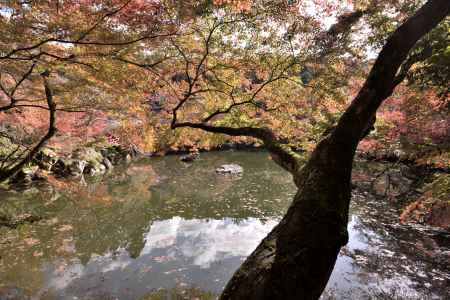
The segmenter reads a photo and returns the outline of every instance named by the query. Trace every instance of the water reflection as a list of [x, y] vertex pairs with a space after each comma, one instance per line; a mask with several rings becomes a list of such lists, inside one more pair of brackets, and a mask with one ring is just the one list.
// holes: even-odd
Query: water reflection
[[50, 290], [57, 297], [63, 299], [77, 297], [98, 297], [107, 295], [120, 299], [138, 299], [151, 290], [162, 288], [170, 289], [175, 284], [186, 287], [194, 286], [218, 293], [241, 262], [257, 245], [260, 241], [276, 223], [275, 219], [263, 223], [259, 219], [251, 218], [237, 222], [233, 219], [211, 220], [200, 220], [196, 219], [188, 220], [178, 217], [166, 220], [154, 222], [145, 237], [145, 245], [137, 258], [132, 258], [129, 252], [123, 248], [99, 256], [95, 255], [84, 265], [78, 260], [48, 266], [46, 272], [48, 276], [45, 290]]
[[156, 252], [160, 249], [166, 249], [168, 259], [172, 259], [176, 257], [180, 257], [190, 265], [198, 266], [201, 268], [210, 268], [211, 264], [233, 257], [247, 257], [262, 239], [277, 223], [275, 220], [270, 220], [263, 223], [260, 219], [253, 218], [237, 221], [231, 219], [215, 220], [185, 220], [179, 217], [174, 218], [154, 223], [145, 238], [146, 242], [140, 256], [146, 255]]
[[[52, 191], [19, 194], [9, 193], [1, 195], [0, 214], [37, 214], [43, 217], [41, 221], [11, 229], [0, 227], [0, 296], [15, 293], [25, 300], [27, 295], [40, 299], [213, 299], [222, 289], [233, 273], [264, 236], [273, 228], [288, 206], [295, 190], [290, 176], [268, 159], [266, 153], [230, 152], [204, 154], [200, 160], [191, 165], [184, 164], [175, 157], [158, 158], [136, 164], [127, 169], [119, 170], [100, 181], [90, 182], [85, 186], [68, 182]], [[366, 189], [378, 165], [362, 163], [356, 166], [354, 175], [358, 182], [353, 195], [349, 228], [350, 242], [341, 252], [323, 299], [443, 299], [450, 293], [450, 242], [450, 238], [416, 228], [396, 224], [398, 213], [391, 204], [368, 193]], [[242, 177], [227, 177], [215, 175], [214, 168], [223, 163], [237, 163], [245, 168]]]

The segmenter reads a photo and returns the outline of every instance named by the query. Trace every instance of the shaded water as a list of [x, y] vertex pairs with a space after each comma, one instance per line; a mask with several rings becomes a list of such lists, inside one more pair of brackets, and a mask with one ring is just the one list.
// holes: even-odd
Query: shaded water
[[[49, 189], [20, 193], [0, 192], [0, 215], [35, 215], [43, 218], [39, 221], [14, 228], [0, 227], [0, 298], [12, 295], [18, 299], [214, 299], [244, 259], [279, 220], [287, 208], [295, 192], [291, 177], [271, 161], [264, 152], [229, 152], [202, 154], [201, 159], [190, 165], [180, 162], [177, 156], [148, 159], [113, 173], [100, 180], [83, 184], [68, 182]], [[342, 250], [323, 299], [446, 299], [450, 293], [450, 239], [445, 234], [419, 227], [408, 227], [397, 224], [398, 212], [385, 200], [375, 198], [365, 189], [372, 178], [383, 166], [365, 163], [356, 163], [354, 180], [359, 180], [353, 196], [349, 227], [350, 243]], [[225, 163], [238, 163], [245, 169], [242, 176], [223, 176], [215, 174], [215, 167]]]

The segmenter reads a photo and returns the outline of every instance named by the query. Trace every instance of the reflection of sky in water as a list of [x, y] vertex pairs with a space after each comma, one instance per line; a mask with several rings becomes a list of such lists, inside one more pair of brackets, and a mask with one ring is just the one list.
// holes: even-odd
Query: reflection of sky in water
[[[203, 154], [199, 161], [186, 167], [175, 157], [162, 158], [128, 168], [126, 172], [117, 171], [104, 181], [89, 185], [87, 192], [58, 198], [49, 206], [42, 206], [45, 201], [19, 195], [6, 202], [16, 205], [22, 202], [24, 207], [38, 205], [43, 212], [52, 212], [56, 223], [39, 222], [28, 229], [28, 242], [39, 242], [31, 246], [24, 245], [20, 235], [15, 242], [0, 244], [0, 290], [3, 285], [17, 287], [40, 299], [137, 299], [155, 289], [181, 289], [194, 286], [204, 291], [220, 292], [233, 273], [275, 224], [287, 208], [295, 191], [291, 178], [262, 153], [237, 152]], [[432, 291], [441, 297], [449, 293], [450, 273], [444, 265], [435, 263], [438, 259], [433, 251], [431, 256], [425, 256], [417, 251], [418, 242], [427, 249], [436, 248], [432, 239], [412, 228], [398, 224], [398, 213], [391, 211], [393, 206], [358, 189], [353, 194], [349, 227], [350, 241], [342, 250], [323, 299], [390, 299], [394, 297], [379, 297], [379, 291], [401, 290], [401, 294], [395, 299], [434, 299], [425, 292]], [[237, 178], [217, 176], [213, 167], [224, 163], [238, 163], [244, 167], [244, 174]], [[449, 251], [449, 244], [443, 243], [441, 252]], [[154, 174], [160, 174], [159, 184], [155, 185]]]
[[[124, 248], [102, 256], [94, 255], [84, 267], [79, 261], [72, 261], [61, 271], [61, 265], [49, 266], [48, 288], [55, 290], [61, 299], [77, 296], [101, 297], [108, 295], [124, 299], [135, 299], [154, 289], [193, 286], [219, 293], [235, 270], [257, 245], [262, 238], [276, 225], [277, 220], [270, 220], [263, 223], [260, 219], [252, 218], [238, 221], [228, 218], [220, 220], [210, 219], [195, 219], [187, 220], [180, 217], [175, 217], [166, 220], [154, 222], [145, 236], [145, 244], [139, 256], [134, 260]], [[399, 289], [403, 295], [420, 298], [408, 277], [400, 274], [385, 277], [380, 271], [363, 268], [357, 263], [369, 259], [363, 255], [349, 257], [344, 250], [339, 257], [324, 297], [338, 296], [338, 299], [354, 299], [366, 296], [371, 291]], [[366, 231], [363, 235], [359, 229], [360, 224], [359, 217], [353, 216], [349, 224], [350, 241], [346, 248], [348, 252], [363, 251], [384, 252], [373, 245], [370, 241], [379, 241], [380, 236], [372, 231]], [[387, 252], [388, 256], [393, 254]]]
[[204, 268], [209, 268], [211, 264], [229, 257], [240, 256], [248, 256], [269, 231], [277, 222], [273, 220], [262, 223], [259, 219], [251, 218], [243, 220], [238, 223], [234, 222], [230, 219], [218, 220], [185, 220], [179, 217], [154, 223], [145, 238], [146, 242], [140, 256], [152, 253], [154, 249], [163, 248], [169, 248], [168, 253], [170, 257], [180, 256], [192, 261], [192, 264]]
[[[102, 290], [111, 292], [111, 286], [115, 290], [114, 294], [121, 299], [133, 299], [151, 290], [163, 287], [172, 288], [176, 283], [189, 286], [194, 285], [207, 290], [220, 291], [234, 271], [244, 259], [276, 224], [277, 220], [270, 220], [263, 222], [255, 217], [242, 220], [224, 219], [220, 220], [210, 219], [197, 219], [187, 220], [177, 217], [166, 220], [154, 222], [145, 236], [145, 245], [138, 258], [133, 259], [124, 248], [102, 256], [93, 256], [84, 267], [79, 261], [70, 262], [62, 271], [58, 264], [49, 268], [48, 288], [58, 290], [58, 294], [64, 298], [76, 295], [84, 295], [89, 292], [89, 288], [95, 287], [97, 293]], [[144, 284], [145, 288], [139, 287], [130, 287], [137, 282]], [[131, 289], [130, 296], [123, 292]]]

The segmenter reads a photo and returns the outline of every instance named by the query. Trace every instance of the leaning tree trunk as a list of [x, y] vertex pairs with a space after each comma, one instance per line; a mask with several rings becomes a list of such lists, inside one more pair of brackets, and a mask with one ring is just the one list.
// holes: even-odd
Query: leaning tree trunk
[[[0, 182], [2, 182], [13, 177], [29, 163], [32, 161], [41, 148], [45, 146], [48, 142], [55, 134], [57, 130], [56, 125], [56, 104], [53, 99], [53, 93], [48, 80], [49, 73], [46, 71], [41, 74], [44, 82], [44, 87], [49, 113], [48, 127], [47, 132], [40, 140], [20, 161], [16, 163], [12, 166], [4, 170], [0, 170]], [[14, 108], [13, 104], [10, 108]]]
[[450, 11], [450, 0], [430, 0], [392, 34], [380, 53], [363, 87], [339, 121], [335, 129], [322, 140], [313, 152], [308, 162], [302, 170], [293, 169], [298, 191], [293, 202], [282, 220], [259, 245], [234, 275], [221, 295], [221, 299], [315, 299], [319, 298], [327, 283], [341, 247], [348, 242], [347, 226], [349, 205], [351, 194], [351, 175], [354, 153], [359, 142], [372, 124], [376, 111], [384, 99], [390, 96], [395, 87], [403, 78], [397, 72], [416, 42], [439, 23]]

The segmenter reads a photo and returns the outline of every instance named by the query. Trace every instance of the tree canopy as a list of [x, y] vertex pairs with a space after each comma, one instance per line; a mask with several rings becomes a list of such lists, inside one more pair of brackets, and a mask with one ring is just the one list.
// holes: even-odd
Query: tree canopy
[[[35, 109], [46, 109], [44, 91], [39, 74], [46, 70], [51, 71], [50, 81], [53, 87], [58, 114], [57, 123], [61, 130], [77, 135], [70, 124], [79, 123], [83, 127], [94, 128], [102, 125], [97, 119], [118, 121], [113, 125], [123, 138], [131, 138], [147, 150], [160, 150], [166, 146], [187, 143], [191, 140], [211, 140], [198, 133], [168, 130], [173, 120], [235, 126], [271, 127], [280, 137], [287, 139], [298, 148], [312, 149], [325, 129], [334, 124], [343, 109], [360, 86], [374, 56], [389, 33], [418, 7], [417, 1], [346, 1], [312, 1], [308, 2], [278, 1], [43, 1], [36, 2], [12, 1], [1, 8], [1, 72], [3, 111], [24, 111], [46, 118]], [[449, 64], [446, 49], [448, 19], [420, 42], [416, 47], [410, 61], [420, 60], [408, 74], [408, 91], [443, 108], [448, 106], [445, 72], [439, 72]], [[32, 121], [29, 113], [15, 116], [25, 123]], [[392, 117], [388, 124], [399, 121]]]

